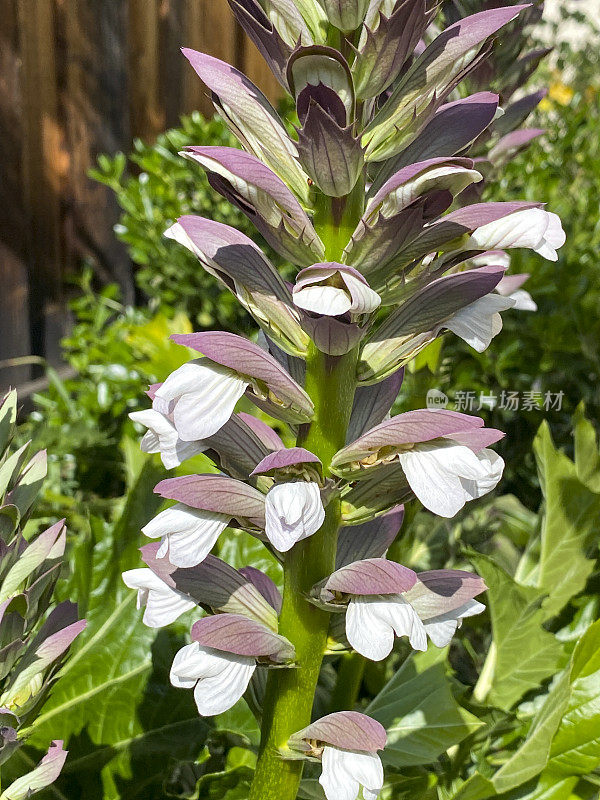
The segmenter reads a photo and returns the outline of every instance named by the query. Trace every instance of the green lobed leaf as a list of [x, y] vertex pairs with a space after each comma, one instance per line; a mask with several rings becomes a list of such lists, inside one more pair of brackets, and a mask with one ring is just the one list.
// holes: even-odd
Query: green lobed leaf
[[[541, 534], [541, 552], [536, 584], [541, 591], [548, 595], [543, 604], [546, 618], [556, 615], [568, 601], [582, 590], [594, 568], [594, 561], [586, 556], [597, 529], [600, 512], [600, 495], [594, 492], [581, 482], [576, 465], [563, 453], [555, 449], [548, 424], [544, 421], [535, 439], [534, 447], [545, 503], [545, 511]], [[580, 438], [584, 438], [580, 422]]]
[[491, 657], [491, 674], [487, 679], [490, 688], [485, 695], [490, 703], [504, 710], [508, 710], [528, 692], [555, 673], [563, 656], [563, 648], [553, 635], [541, 627], [546, 615], [541, 607], [542, 595], [535, 588], [521, 586], [489, 557], [469, 551], [468, 555], [476, 570], [488, 586], [487, 599], [490, 609], [493, 634], [493, 653]]
[[600, 619], [588, 629], [579, 642], [574, 652], [570, 674], [571, 692], [566, 710], [552, 744], [548, 768], [557, 774], [564, 776], [588, 774], [600, 767]]
[[600, 493], [600, 451], [595, 429], [591, 421], [585, 418], [583, 404], [579, 405], [573, 418], [574, 428], [575, 466], [579, 480], [596, 493]]
[[428, 652], [409, 657], [403, 665], [366, 709], [365, 713], [379, 721], [387, 729], [388, 743], [382, 755], [384, 762], [395, 767], [414, 766], [433, 762], [450, 747], [458, 743], [479, 728], [483, 723], [457, 704], [452, 694], [444, 660], [445, 651], [437, 651], [431, 646]]

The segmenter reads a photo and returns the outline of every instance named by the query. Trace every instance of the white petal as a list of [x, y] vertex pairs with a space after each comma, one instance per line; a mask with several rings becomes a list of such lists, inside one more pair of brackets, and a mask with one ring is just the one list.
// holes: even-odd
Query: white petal
[[542, 245], [545, 234], [550, 224], [549, 213], [539, 208], [522, 209], [478, 228], [473, 232], [465, 245], [465, 249], [503, 249], [515, 247], [522, 247], [535, 249]]
[[547, 212], [549, 219], [549, 223], [544, 236], [547, 241], [553, 248], [557, 249], [564, 245], [566, 239], [566, 235], [562, 227], [562, 224], [559, 216], [552, 212]]
[[393, 626], [396, 636], [407, 636], [412, 648], [417, 650], [424, 651], [427, 649], [427, 639], [424, 626], [417, 613], [411, 605], [400, 595], [389, 596], [387, 604], [386, 612]]
[[352, 304], [348, 292], [343, 289], [325, 285], [308, 285], [294, 292], [293, 299], [296, 306], [305, 310], [318, 314], [330, 316], [335, 316], [343, 314], [350, 310]]
[[161, 437], [178, 439], [175, 428], [165, 415], [153, 409], [146, 409], [135, 412], [131, 412], [129, 416], [131, 420], [147, 427], [149, 431], [143, 436], [141, 449], [145, 452], [150, 453], [155, 453], [160, 452], [160, 443]]
[[449, 644], [457, 629], [459, 620], [447, 614], [447, 618], [440, 618], [434, 622], [424, 624], [425, 629], [431, 640], [434, 645], [439, 648], [443, 648]]
[[566, 240], [566, 236], [562, 228], [560, 218], [556, 214], [549, 212], [545, 212], [548, 218], [548, 225], [546, 229], [542, 243], [534, 250], [539, 254], [551, 261], [555, 261], [559, 258], [556, 250], [562, 246]]
[[141, 448], [143, 452], [152, 453], [160, 453], [162, 462], [168, 470], [178, 466], [185, 460], [205, 451], [206, 445], [201, 441], [185, 441], [181, 440], [174, 425], [167, 416], [155, 409], [149, 409], [143, 411], [133, 412], [129, 415], [131, 419], [144, 425], [149, 429], [141, 441]]
[[199, 654], [200, 647], [197, 642], [194, 642], [181, 648], [176, 654], [173, 661], [170, 672], [170, 681], [172, 685], [178, 688], [194, 688], [199, 676], [198, 673], [202, 666], [202, 660]]
[[282, 552], [287, 552], [297, 542], [310, 536], [320, 529], [325, 516], [318, 484], [310, 481], [292, 481], [275, 485], [269, 490], [265, 502], [266, 535], [276, 549]]
[[476, 456], [484, 472], [478, 476], [469, 476], [465, 474], [466, 470], [460, 475], [460, 480], [465, 492], [467, 500], [475, 499], [483, 496], [494, 489], [501, 479], [505, 465], [503, 459], [495, 452], [486, 448], [476, 454]]
[[159, 514], [142, 529], [143, 533], [150, 538], [166, 537], [166, 547], [157, 554], [159, 558], [168, 555], [169, 561], [175, 566], [185, 568], [195, 566], [203, 561], [210, 552], [221, 533], [227, 525], [230, 519], [227, 515], [190, 508], [180, 502]]
[[231, 370], [212, 364], [203, 363], [203, 358], [187, 363], [171, 374], [157, 391], [154, 403], [173, 399], [177, 400], [173, 413], [175, 427], [181, 439], [187, 442], [201, 440], [216, 433], [230, 418], [237, 402], [244, 392], [248, 383]]
[[519, 289], [509, 295], [510, 298], [514, 300], [514, 304], [513, 308], [516, 310], [531, 311], [536, 311], [538, 308], [530, 293], [523, 289]]
[[443, 323], [443, 327], [455, 333], [477, 351], [482, 353], [489, 345], [493, 337], [498, 334], [503, 326], [498, 312], [514, 306], [514, 301], [509, 297], [502, 297], [493, 293], [485, 296], [468, 305]]
[[355, 800], [359, 795], [361, 786], [363, 788], [363, 797], [375, 799], [383, 786], [384, 779], [383, 768], [379, 756], [373, 753], [344, 751], [328, 744], [323, 750], [322, 761], [322, 773], [319, 781], [323, 787], [328, 800]]
[[434, 645], [441, 648], [449, 644], [460, 623], [463, 618], [475, 615], [481, 613], [485, 609], [484, 605], [473, 599], [460, 607], [452, 611], [433, 618], [424, 620], [424, 626], [426, 631]]
[[382, 596], [356, 596], [350, 600], [346, 614], [346, 635], [350, 644], [356, 652], [373, 661], [380, 661], [386, 658], [392, 650], [394, 641], [394, 631], [392, 626], [383, 614], [378, 614], [378, 605], [385, 602]]
[[346, 762], [344, 758], [346, 752], [329, 745], [324, 747], [322, 757], [322, 771], [319, 782], [323, 788], [327, 800], [357, 800], [361, 785], [348, 773]]
[[122, 576], [123, 580], [128, 587], [138, 589], [138, 609], [145, 604], [146, 608], [143, 617], [143, 622], [149, 627], [156, 628], [165, 626], [173, 622], [182, 614], [191, 609], [197, 607], [195, 602], [179, 592], [170, 588], [151, 570], [147, 568], [141, 568], [124, 572]]
[[423, 444], [418, 447], [399, 455], [399, 460], [405, 473], [408, 482], [415, 494], [425, 507], [434, 513], [447, 518], [453, 517], [464, 505], [467, 499], [464, 488], [459, 477], [448, 470], [443, 457], [435, 446], [428, 449]]
[[371, 313], [377, 309], [381, 303], [381, 297], [369, 286], [351, 274], [344, 273], [342, 276], [344, 281], [348, 287], [352, 298], [352, 304], [350, 311], [357, 314]]
[[200, 647], [199, 650], [206, 662], [194, 690], [194, 697], [200, 716], [215, 716], [228, 710], [240, 699], [246, 690], [256, 668], [255, 659], [207, 649]]
[[374, 595], [372, 596], [356, 596], [350, 601], [346, 616], [346, 633], [349, 643], [360, 653], [371, 660], [378, 661], [387, 657], [393, 648], [394, 636], [407, 636], [413, 649], [427, 650], [427, 641], [424, 627], [416, 611], [401, 595]]

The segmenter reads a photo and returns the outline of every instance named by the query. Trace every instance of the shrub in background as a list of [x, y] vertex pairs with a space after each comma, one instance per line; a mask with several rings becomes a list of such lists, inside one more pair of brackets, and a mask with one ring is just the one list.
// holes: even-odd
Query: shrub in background
[[[199, 270], [193, 257], [164, 237], [165, 229], [184, 213], [207, 213], [250, 234], [251, 226], [244, 215], [214, 193], [201, 169], [189, 168], [177, 154], [186, 146], [202, 141], [217, 145], [233, 145], [233, 137], [223, 122], [217, 118], [208, 120], [198, 113], [182, 118], [180, 127], [167, 131], [152, 145], [136, 140], [133, 152], [127, 157], [122, 153], [99, 156], [97, 169], [91, 171], [92, 177], [112, 189], [123, 212], [116, 230], [118, 238], [125, 243], [136, 269], [135, 276], [136, 283], [149, 300], [150, 309], [169, 312], [173, 309], [186, 314], [195, 324], [206, 328], [216, 324], [233, 331], [244, 324], [245, 316], [229, 295]], [[128, 162], [134, 165], [134, 175]]]

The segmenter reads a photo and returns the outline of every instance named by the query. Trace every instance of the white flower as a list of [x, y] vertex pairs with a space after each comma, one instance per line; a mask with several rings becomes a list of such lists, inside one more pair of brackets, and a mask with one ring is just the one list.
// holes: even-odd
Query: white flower
[[200, 646], [196, 641], [181, 648], [175, 656], [170, 673], [170, 680], [172, 685], [179, 688], [193, 688], [196, 705], [201, 716], [215, 716], [228, 710], [242, 697], [256, 668], [255, 658], [240, 656]]
[[417, 595], [412, 599], [410, 589], [406, 594], [363, 596], [353, 596], [349, 603], [346, 614], [346, 635], [351, 646], [360, 654], [373, 661], [380, 661], [386, 658], [392, 650], [395, 636], [407, 636], [413, 649], [423, 651], [427, 650], [427, 635], [434, 645], [441, 648], [449, 644], [463, 618], [481, 613], [485, 607], [477, 601], [472, 599], [455, 609], [444, 613], [437, 613], [432, 609], [430, 600], [424, 600]]
[[328, 316], [340, 316], [349, 312], [353, 318], [375, 311], [381, 303], [381, 298], [358, 273], [354, 274], [349, 268], [343, 268], [333, 263], [325, 263], [309, 267], [299, 273], [296, 284], [293, 289], [294, 304], [298, 307], [316, 314]]
[[318, 484], [311, 481], [292, 481], [274, 485], [266, 495], [265, 504], [266, 536], [279, 552], [287, 552], [297, 542], [310, 536], [320, 529], [325, 517], [325, 513], [322, 503]]
[[210, 552], [221, 533], [226, 527], [230, 519], [228, 515], [190, 508], [182, 503], [178, 503], [159, 514], [142, 529], [143, 533], [150, 538], [162, 538], [161, 545], [156, 555], [158, 559], [167, 556], [171, 564], [183, 568], [192, 567], [202, 562]]
[[319, 781], [325, 793], [327, 800], [355, 800], [359, 798], [362, 786], [362, 797], [366, 800], [375, 800], [383, 786], [384, 779], [383, 768], [379, 756], [375, 753], [346, 751], [327, 744], [323, 749], [322, 760], [322, 772]]
[[495, 221], [479, 227], [473, 232], [464, 246], [464, 250], [475, 249], [501, 249], [519, 247], [530, 248], [550, 261], [556, 261], [558, 257], [556, 250], [564, 244], [566, 237], [561, 225], [560, 218], [555, 214], [539, 208], [531, 208], [521, 210]]
[[372, 661], [380, 661], [387, 657], [392, 650], [395, 636], [408, 636], [412, 648], [423, 651], [427, 649], [427, 640], [425, 628], [416, 611], [399, 593], [395, 595], [356, 595], [350, 600], [346, 614], [346, 635], [354, 650]]
[[482, 352], [490, 345], [492, 338], [502, 330], [502, 320], [499, 312], [514, 306], [514, 300], [494, 294], [488, 294], [463, 308], [443, 323], [442, 327], [446, 328], [460, 337], [478, 352]]
[[140, 568], [127, 571], [122, 574], [123, 581], [130, 588], [137, 589], [137, 608], [146, 607], [143, 617], [144, 624], [152, 628], [158, 628], [171, 624], [182, 614], [191, 609], [197, 607], [195, 602], [186, 596], [168, 586], [151, 570], [147, 568]]
[[142, 439], [140, 444], [142, 452], [151, 453], [160, 453], [161, 459], [166, 468], [170, 469], [178, 466], [185, 460], [204, 451], [206, 447], [202, 441], [184, 441], [180, 438], [174, 425], [166, 415], [155, 409], [148, 409], [130, 413], [129, 417], [134, 421], [146, 426], [148, 430]]
[[453, 517], [468, 501], [482, 496], [492, 490], [500, 480], [504, 466], [502, 458], [492, 450], [484, 449], [476, 454], [469, 448], [449, 440], [442, 442], [438, 441], [419, 443], [412, 450], [399, 454], [399, 459], [411, 489], [424, 506], [434, 513], [447, 518]]
[[481, 613], [485, 610], [485, 606], [476, 600], [471, 599], [458, 608], [435, 617], [424, 617], [423, 621], [424, 627], [433, 644], [437, 647], [442, 648], [449, 644], [453, 636], [462, 623], [462, 619], [468, 617]]
[[165, 412], [165, 404], [172, 405], [173, 422], [179, 437], [186, 442], [204, 439], [216, 433], [230, 418], [237, 402], [249, 384], [234, 371], [203, 359], [197, 359], [188, 362], [168, 376], [164, 383], [157, 389], [153, 403], [153, 409]]

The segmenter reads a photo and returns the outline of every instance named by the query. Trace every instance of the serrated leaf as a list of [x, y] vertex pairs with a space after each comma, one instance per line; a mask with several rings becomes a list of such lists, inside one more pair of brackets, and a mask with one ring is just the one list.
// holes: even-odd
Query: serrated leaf
[[379, 721], [387, 729], [388, 743], [382, 755], [384, 762], [395, 767], [413, 766], [431, 763], [450, 747], [458, 743], [480, 727], [483, 723], [457, 704], [452, 694], [443, 659], [444, 651], [437, 651], [431, 646], [430, 651], [410, 657], [366, 709], [365, 713]]
[[509, 710], [529, 689], [538, 688], [541, 683], [555, 673], [563, 655], [562, 645], [541, 626], [546, 616], [541, 608], [542, 597], [536, 588], [521, 586], [489, 557], [469, 552], [469, 557], [477, 572], [488, 586], [487, 599], [489, 603], [493, 634], [493, 673], [489, 681], [489, 690], [486, 694], [488, 702], [504, 710]]
[[579, 480], [596, 493], [600, 493], [600, 451], [594, 426], [584, 415], [584, 409], [581, 404], [577, 409], [573, 419], [574, 425], [575, 466]]
[[553, 737], [556, 732], [569, 700], [569, 670], [565, 670], [548, 694], [542, 707], [534, 719], [524, 742], [515, 753], [498, 771], [494, 776], [493, 783], [498, 792], [506, 791], [524, 783], [539, 774], [547, 764]]
[[591, 773], [600, 766], [600, 619], [591, 626], [579, 642], [574, 652], [570, 676], [571, 692], [567, 708], [553, 742], [548, 767], [553, 772], [562, 776], [583, 775]]
[[533, 443], [545, 502], [545, 510], [541, 536], [541, 550], [536, 585], [547, 597], [544, 601], [544, 610], [547, 619], [560, 612], [567, 602], [584, 588], [587, 580], [594, 568], [594, 560], [585, 557], [597, 528], [600, 515], [600, 496], [581, 483], [576, 466], [565, 454], [555, 449], [548, 425], [544, 421]]

